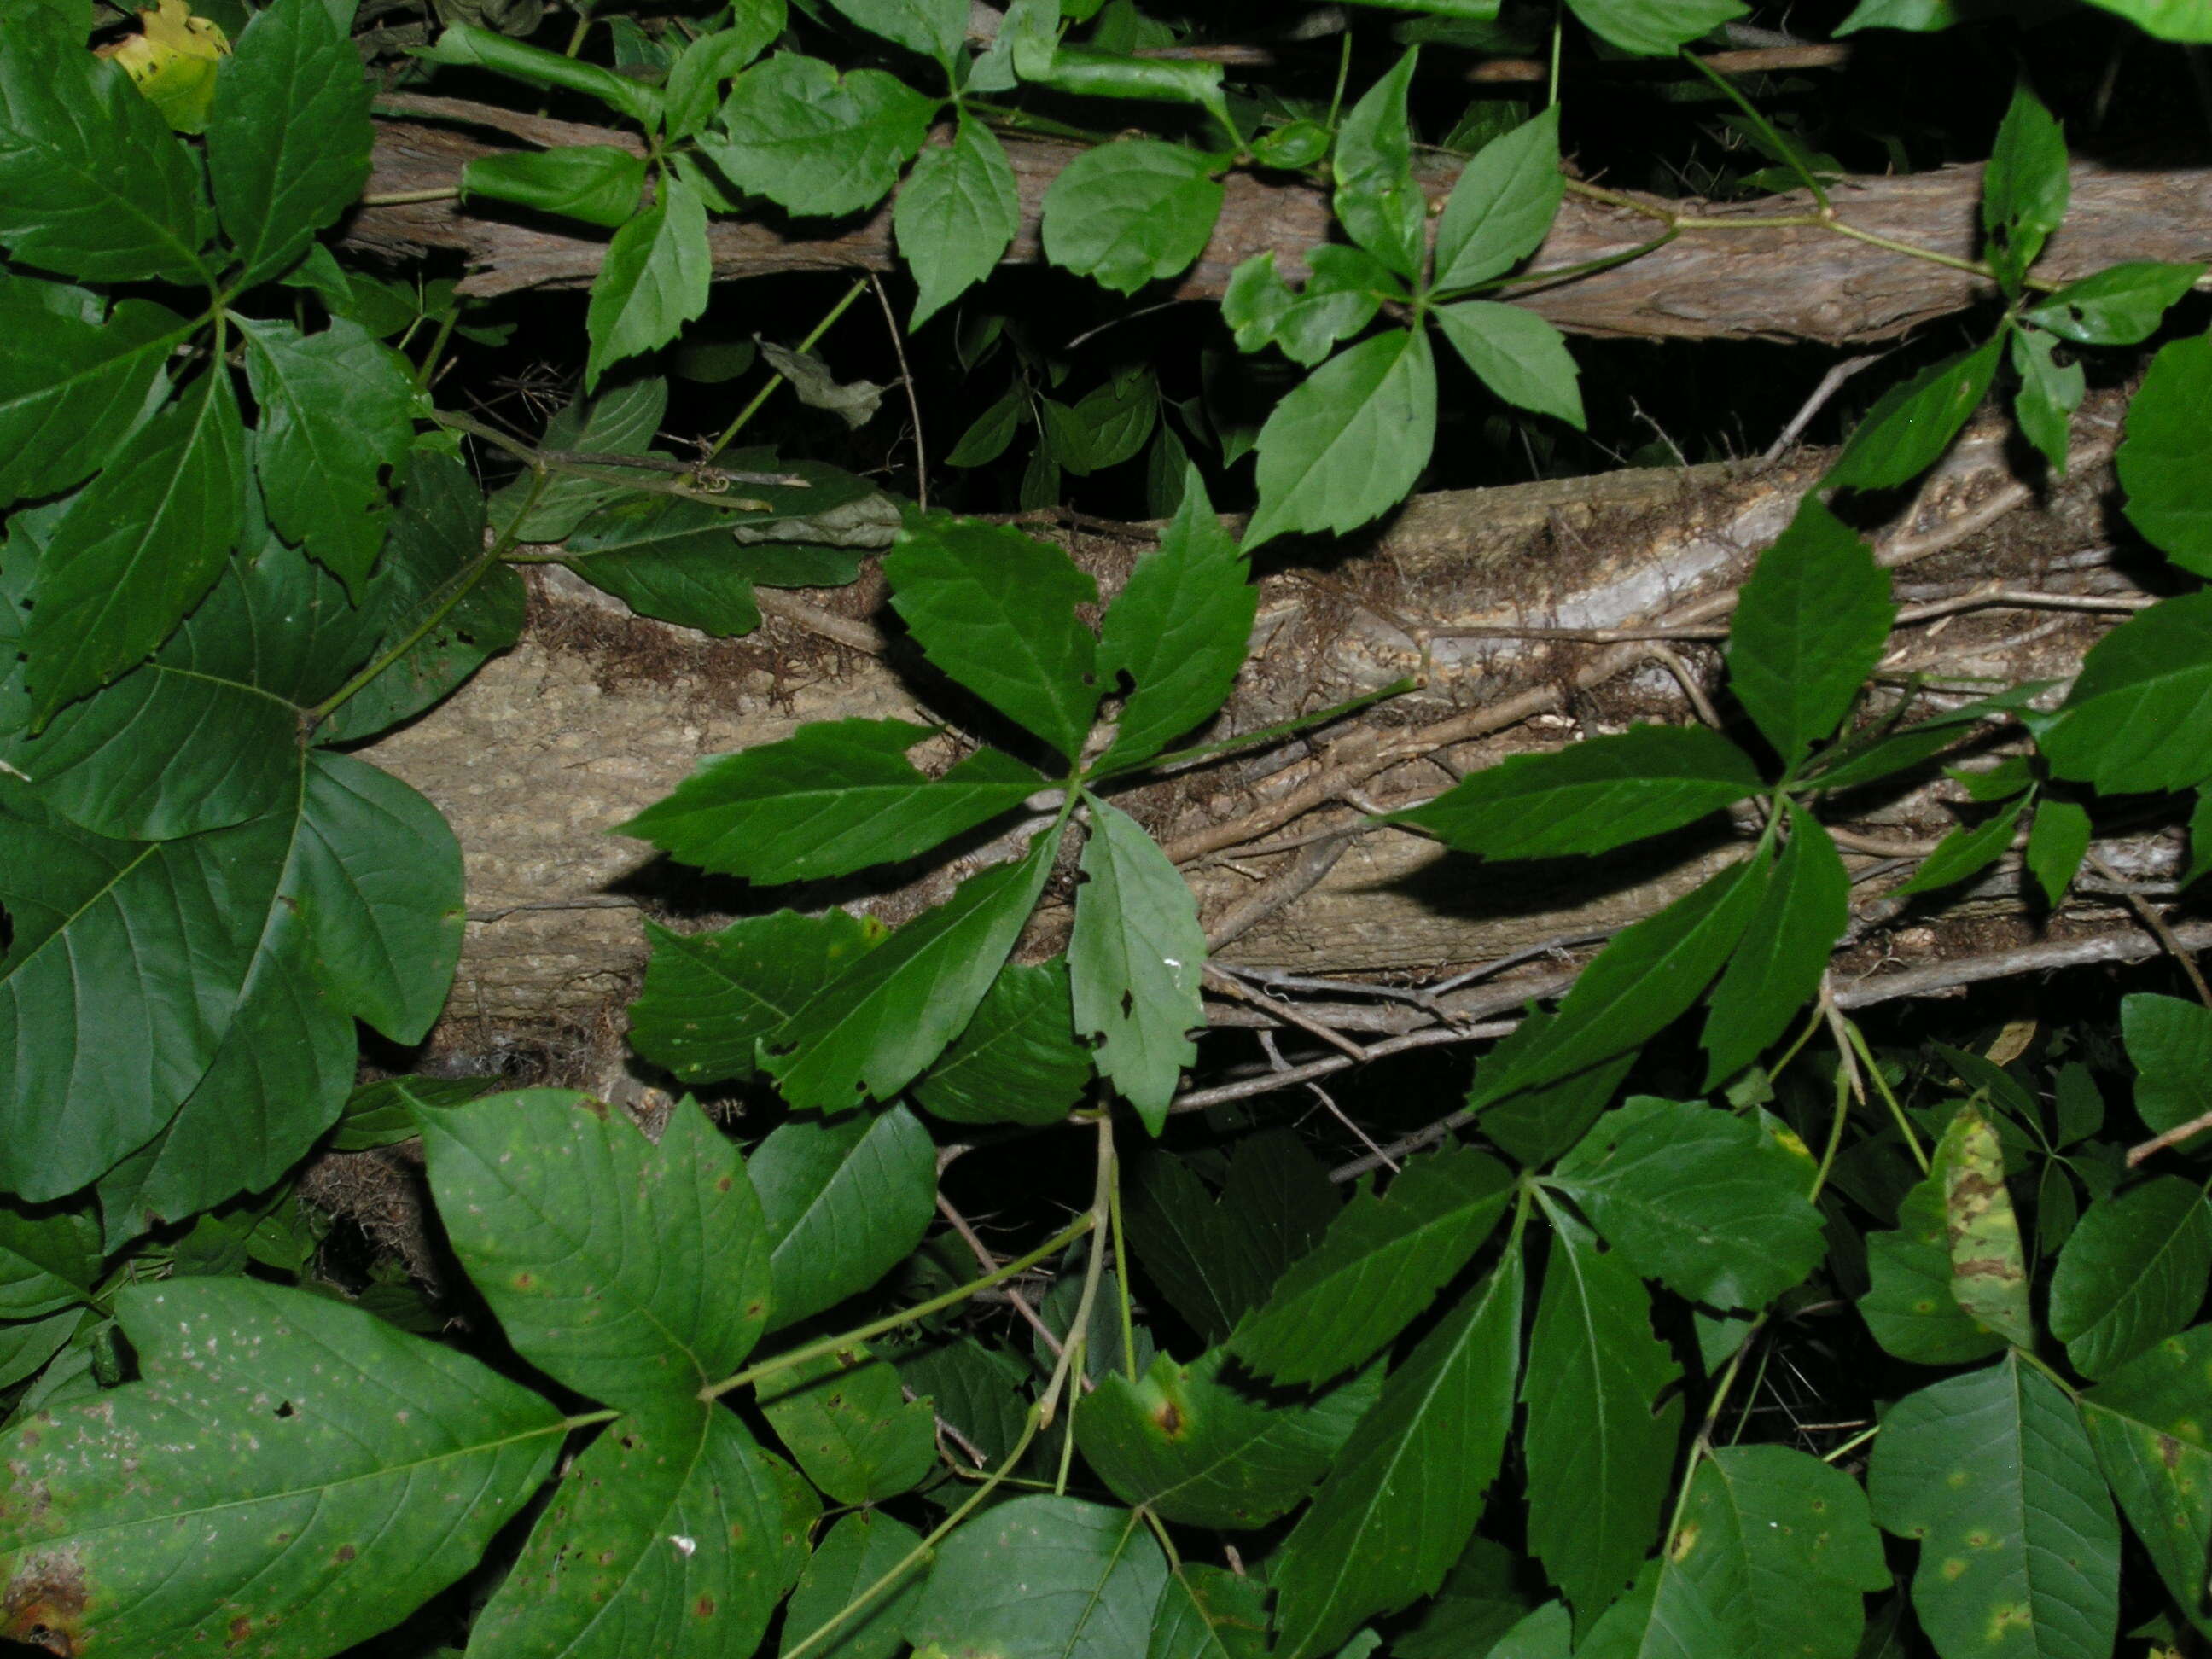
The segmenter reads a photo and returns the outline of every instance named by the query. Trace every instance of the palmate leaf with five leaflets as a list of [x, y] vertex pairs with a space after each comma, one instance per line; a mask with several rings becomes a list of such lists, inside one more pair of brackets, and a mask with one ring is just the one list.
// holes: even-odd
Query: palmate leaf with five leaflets
[[1990, 1655], [2007, 1659], [2108, 1659], [2118, 1632], [2120, 1538], [2118, 1522], [2077, 1408], [2055, 1384], [2014, 1354], [1992, 1365], [1934, 1383], [1899, 1402], [1887, 1413], [1873, 1455], [1868, 1485], [1875, 1517], [1891, 1533], [1920, 1540], [1911, 1596], [1922, 1626], [1941, 1655]]
[[1576, 1200], [1598, 1229], [1639, 1273], [1659, 1279], [1691, 1301], [1721, 1309], [1759, 1310], [1808, 1275], [1825, 1250], [1820, 1212], [1806, 1197], [1806, 1176], [1797, 1158], [1764, 1139], [1755, 1123], [1702, 1103], [1636, 1096], [1603, 1117], [1588, 1136], [1554, 1166], [1550, 1180]]
[[1453, 1148], [1408, 1160], [1382, 1197], [1364, 1193], [1338, 1214], [1318, 1245], [1285, 1272], [1264, 1304], [1241, 1322], [1230, 1342], [1233, 1352], [1263, 1375], [1285, 1384], [1318, 1382], [1363, 1363], [1396, 1336], [1428, 1304], [1437, 1291], [1469, 1261], [1494, 1226], [1511, 1191], [1511, 1177], [1497, 1160], [1470, 1148]]
[[1513, 1422], [1523, 1296], [1523, 1263], [1516, 1244], [1485, 1281], [1429, 1333], [1390, 1376], [1378, 1401], [1360, 1420], [1308, 1510], [1285, 1541], [1277, 1571], [1282, 1659], [1326, 1653], [1369, 1616], [1401, 1608], [1436, 1589], [1475, 1528]]
[[[457, 1350], [407, 1335], [368, 1313], [323, 1297], [239, 1278], [197, 1278], [127, 1288], [118, 1300], [118, 1318], [138, 1358], [139, 1382], [31, 1417], [9, 1440], [0, 1499], [0, 1637], [149, 1653], [221, 1648], [257, 1658], [338, 1652], [386, 1629], [465, 1571], [549, 1471], [566, 1426], [551, 1405]], [[127, 1483], [114, 1474], [126, 1462], [137, 1474]]]
[[690, 865], [763, 884], [811, 880], [908, 859], [1018, 805], [1045, 782], [1038, 773], [996, 750], [980, 749], [936, 781], [921, 775], [905, 757], [906, 751], [933, 735], [929, 728], [902, 720], [857, 719], [809, 724], [788, 739], [703, 761], [677, 789], [619, 827]]
[[420, 1115], [431, 1187], [455, 1249], [518, 1352], [562, 1383], [611, 1405], [644, 1413], [696, 1396], [742, 1362], [767, 1323], [769, 1293], [769, 1232], [738, 1153], [692, 1103], [679, 1103], [657, 1145], [603, 1103], [570, 1091], [523, 1090]]
[[679, 1395], [616, 1419], [567, 1469], [512, 1569], [471, 1626], [469, 1644], [484, 1659], [557, 1653], [564, 1659], [625, 1659], [642, 1652], [678, 1659], [708, 1659], [753, 1650], [781, 1595], [786, 1517], [780, 1484], [741, 1420], [723, 1407]]
[[1081, 856], [1081, 875], [1067, 955], [1076, 1031], [1097, 1041], [1092, 1058], [1100, 1075], [1114, 1084], [1155, 1135], [1159, 1133], [1182, 1070], [1197, 1057], [1189, 1033], [1206, 1024], [1200, 992], [1208, 947], [1191, 890], [1153, 838], [1124, 812], [1090, 796], [1091, 833]]

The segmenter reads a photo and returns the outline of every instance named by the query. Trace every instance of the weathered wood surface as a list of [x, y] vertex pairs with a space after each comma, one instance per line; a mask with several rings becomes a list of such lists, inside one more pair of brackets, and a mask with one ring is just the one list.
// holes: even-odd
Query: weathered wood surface
[[[1817, 228], [1696, 230], [1640, 258], [1514, 297], [1569, 331], [1619, 337], [1848, 343], [1885, 340], [1992, 295], [1993, 287], [1973, 276]], [[362, 208], [344, 228], [352, 247], [398, 258], [457, 252], [471, 268], [464, 289], [482, 295], [589, 283], [605, 254], [606, 235], [507, 211], [498, 204], [441, 200]], [[2212, 169], [2130, 167], [2076, 161], [2069, 215], [2038, 265], [2038, 275], [2068, 280], [2123, 259], [2212, 260]], [[637, 149], [629, 135], [418, 95], [401, 95], [380, 105], [417, 118], [381, 121], [370, 194], [402, 194], [455, 185], [466, 161], [524, 139], [538, 143], [608, 143]], [[1303, 275], [1304, 251], [1331, 238], [1326, 195], [1310, 185], [1235, 173], [1209, 246], [1170, 290], [1176, 298], [1218, 298], [1237, 263], [1271, 249], [1285, 275]], [[1957, 259], [1978, 255], [1979, 167], [1955, 167], [1911, 176], [1847, 178], [1831, 191], [1838, 216], [1855, 228]], [[718, 219], [709, 231], [716, 274], [725, 280], [782, 271], [889, 269], [896, 263], [889, 200], [873, 213], [837, 222]], [[1530, 269], [1558, 271], [1616, 256], [1652, 239], [1655, 221], [1625, 209], [1571, 195]], [[1043, 140], [1012, 139], [1006, 147], [1019, 185], [1024, 217], [1007, 262], [1039, 262], [1038, 219], [1045, 189], [1078, 149]], [[1706, 217], [1757, 219], [1805, 211], [1807, 198], [1790, 196], [1741, 203], [1665, 202], [1666, 210]], [[1445, 169], [1424, 181], [1439, 202], [1456, 174]]]
[[[1717, 646], [1696, 639], [1622, 644], [1542, 635], [1545, 628], [1612, 629], [1667, 619], [1720, 624], [1752, 561], [1782, 526], [1824, 459], [1650, 471], [1418, 498], [1372, 534], [1336, 549], [1293, 550], [1270, 562], [1249, 668], [1214, 734], [1253, 729], [1425, 672], [1425, 687], [1303, 743], [1192, 770], [1122, 797], [1182, 862], [1229, 964], [1425, 981], [1453, 969], [1643, 915], [1741, 844], [1725, 823], [1709, 824], [1601, 867], [1487, 867], [1394, 829], [1342, 836], [1370, 809], [1425, 799], [1467, 769], [1644, 720], [1693, 719], [1675, 673], [1719, 686]], [[679, 782], [700, 757], [781, 738], [806, 720], [895, 715], [964, 722], [974, 712], [922, 670], [872, 581], [801, 598], [819, 614], [813, 628], [774, 616], [755, 636], [721, 643], [623, 615], [558, 574], [539, 581], [526, 638], [446, 705], [365, 751], [427, 793], [453, 821], [468, 859], [471, 925], [449, 1020], [496, 1030], [596, 1020], [629, 989], [642, 961], [640, 911], [684, 928], [780, 903], [854, 902], [896, 921], [942, 896], [957, 877], [1006, 853], [1006, 839], [964, 848], [951, 864], [827, 891], [752, 893], [732, 883], [697, 883], [610, 829]], [[2000, 431], [1971, 435], [1880, 545], [1907, 600], [1937, 601], [1988, 586], [2139, 600], [2110, 544], [2110, 404], [2098, 404], [2079, 425], [2074, 477], [2046, 492], [2015, 479]], [[2066, 678], [2115, 613], [1998, 608], [1900, 629], [1891, 666], [1955, 677]], [[1870, 847], [1925, 845], [1953, 823], [1960, 791], [1941, 778], [1849, 805], [1847, 818]], [[1111, 593], [1142, 546], [1129, 538], [1074, 534], [1070, 549]], [[1878, 948], [1911, 961], [1954, 947], [1925, 927], [1925, 907], [1882, 921]], [[2172, 849], [2156, 837], [2109, 849], [2133, 876], [2157, 876]], [[1970, 901], [1968, 911], [2020, 910], [2018, 875], [2005, 872]], [[1049, 901], [1026, 948], [1048, 950], [1066, 915]], [[1534, 637], [1471, 636], [1480, 628], [1538, 630]], [[869, 639], [890, 632], [880, 653], [830, 641]], [[957, 751], [951, 738], [922, 751], [941, 763]], [[1896, 874], [1863, 887], [1872, 900]]]

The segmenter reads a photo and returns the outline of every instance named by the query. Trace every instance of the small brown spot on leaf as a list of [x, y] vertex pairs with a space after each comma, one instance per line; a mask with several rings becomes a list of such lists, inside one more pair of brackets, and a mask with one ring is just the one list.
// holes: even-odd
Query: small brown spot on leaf
[[696, 1616], [702, 1620], [711, 1619], [718, 1609], [713, 1596], [702, 1595], [694, 1603], [693, 1611]]
[[2170, 1471], [2177, 1468], [2180, 1462], [2182, 1451], [2182, 1443], [2173, 1437], [2162, 1434], [2159, 1436], [2158, 1451], [2161, 1461]]
[[242, 1645], [252, 1634], [251, 1620], [244, 1615], [236, 1615], [230, 1620], [227, 1626], [228, 1638], [226, 1647]]
[[1175, 1403], [1171, 1401], [1163, 1402], [1154, 1417], [1162, 1431], [1170, 1437], [1179, 1435], [1183, 1425], [1182, 1414]]
[[334, 1559], [340, 1564], [349, 1563], [356, 1559], [357, 1551], [355, 1546], [349, 1543], [340, 1544], [334, 1553]]

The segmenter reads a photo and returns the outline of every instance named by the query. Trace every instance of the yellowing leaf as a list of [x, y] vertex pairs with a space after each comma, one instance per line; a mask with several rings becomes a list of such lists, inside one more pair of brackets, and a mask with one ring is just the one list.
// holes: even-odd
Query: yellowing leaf
[[1984, 1327], [2024, 1347], [2033, 1343], [2033, 1333], [2027, 1303], [2027, 1279], [2018, 1226], [2007, 1188], [2002, 1153], [1994, 1127], [1982, 1111], [1969, 1104], [1960, 1108], [1936, 1154], [1935, 1168], [1943, 1179], [1947, 1221], [1952, 1255], [1952, 1290], [1960, 1306]]
[[113, 58], [176, 131], [201, 132], [215, 89], [217, 61], [232, 51], [226, 33], [211, 20], [193, 15], [186, 0], [157, 0], [157, 9], [139, 11], [140, 33], [96, 50], [98, 55]]

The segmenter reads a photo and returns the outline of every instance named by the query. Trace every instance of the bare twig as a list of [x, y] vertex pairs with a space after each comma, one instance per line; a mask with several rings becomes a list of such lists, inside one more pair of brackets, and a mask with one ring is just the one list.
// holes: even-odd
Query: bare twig
[[757, 586], [754, 594], [755, 605], [765, 615], [773, 616], [847, 647], [877, 656], [887, 654], [889, 643], [883, 635], [869, 624], [843, 617], [776, 589]]
[[2135, 1167], [2160, 1152], [2212, 1127], [2212, 1111], [2209, 1111], [2130, 1148], [2125, 1155], [2128, 1167]]
[[868, 277], [883, 313], [900, 369], [901, 378], [914, 427], [917, 482], [916, 498], [919, 508], [926, 512], [928, 507], [928, 472], [923, 423], [917, 390], [905, 353], [903, 337], [880, 276], [872, 271]]
[[2212, 990], [2194, 960], [2192, 952], [2185, 947], [2152, 904], [2122, 878], [2115, 869], [2093, 850], [2086, 854], [2084, 862], [2116, 888], [2130, 908], [2177, 963], [2189, 981], [2201, 1004], [2212, 1010]]
[[1853, 376], [1887, 356], [1887, 352], [1875, 352], [1847, 358], [1832, 366], [1812, 393], [1760, 459], [1770, 463], [1780, 459], [1837, 392]]
[[[969, 1248], [986, 1275], [996, 1272], [1001, 1265], [965, 1218], [940, 1191], [937, 1200], [937, 1208]], [[1057, 1359], [1063, 1352], [1063, 1343], [1014, 1285], [1010, 1282], [1003, 1287], [1009, 1304], [1028, 1322]]]

